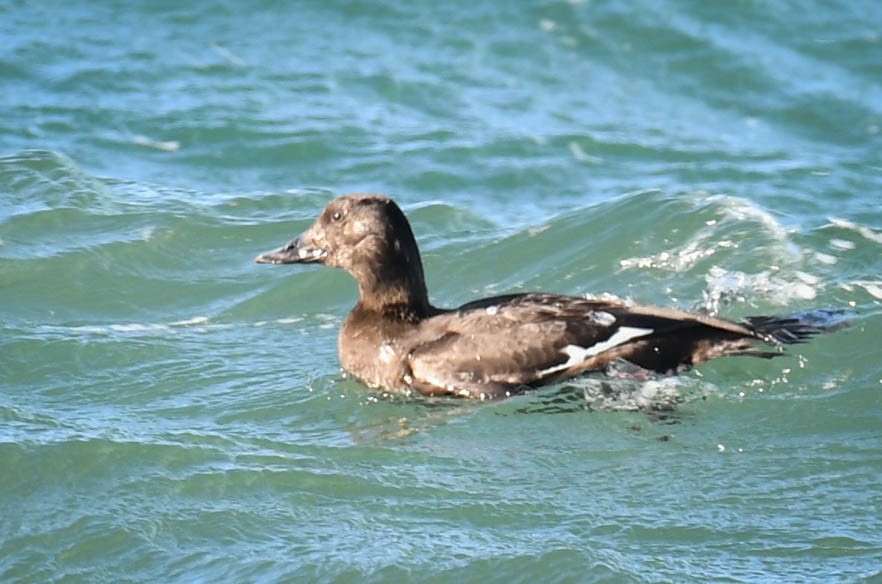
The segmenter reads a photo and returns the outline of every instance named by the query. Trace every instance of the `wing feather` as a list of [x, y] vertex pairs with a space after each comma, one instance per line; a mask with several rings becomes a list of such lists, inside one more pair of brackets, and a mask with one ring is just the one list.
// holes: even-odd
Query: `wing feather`
[[487, 299], [466, 305], [454, 312], [433, 318], [430, 330], [421, 332], [427, 339], [415, 345], [409, 354], [408, 361], [415, 387], [425, 393], [486, 393], [511, 392], [516, 388], [538, 385], [568, 369], [577, 360], [581, 363], [594, 346], [596, 355], [602, 353], [606, 343], [620, 331], [617, 321], [605, 309], [624, 305], [541, 294], [527, 294]]

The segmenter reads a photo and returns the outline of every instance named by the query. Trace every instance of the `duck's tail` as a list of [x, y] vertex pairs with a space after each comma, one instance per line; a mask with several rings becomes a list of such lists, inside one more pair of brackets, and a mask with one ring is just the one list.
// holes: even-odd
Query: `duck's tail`
[[807, 341], [816, 335], [826, 331], [822, 328], [795, 317], [756, 316], [747, 318], [745, 324], [753, 331], [756, 336], [769, 343], [776, 344], [799, 344]]
[[[841, 311], [824, 309], [801, 313], [789, 317], [769, 316], [755, 316], [745, 319], [744, 324], [760, 339], [768, 343], [776, 345], [786, 345], [804, 343], [818, 334], [832, 332], [848, 326]], [[753, 353], [758, 356], [771, 357], [780, 353]]]

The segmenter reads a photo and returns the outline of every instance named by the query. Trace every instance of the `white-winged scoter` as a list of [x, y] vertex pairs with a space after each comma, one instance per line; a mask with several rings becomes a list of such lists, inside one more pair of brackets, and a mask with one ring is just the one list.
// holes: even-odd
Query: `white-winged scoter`
[[454, 309], [439, 309], [429, 302], [419, 251], [408, 220], [393, 199], [377, 194], [353, 194], [333, 199], [307, 231], [280, 249], [256, 257], [257, 263], [318, 263], [347, 270], [359, 283], [359, 298], [339, 333], [338, 350], [343, 369], [369, 386], [397, 392], [417, 391], [426, 395], [450, 395], [472, 398], [498, 398], [606, 367], [615, 360], [622, 360], [661, 374], [678, 371], [719, 356], [748, 355], [768, 358], [780, 354], [780, 345], [802, 342], [820, 330], [796, 318], [752, 317], [740, 323], [670, 308], [631, 305], [617, 300], [600, 300], [545, 293], [519, 293], [477, 300]]

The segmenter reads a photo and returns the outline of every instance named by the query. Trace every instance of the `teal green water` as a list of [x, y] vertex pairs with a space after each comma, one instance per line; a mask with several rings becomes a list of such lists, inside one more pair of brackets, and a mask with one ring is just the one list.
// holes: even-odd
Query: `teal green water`
[[[0, 10], [0, 582], [849, 582], [882, 580], [882, 158], [882, 11], [877, 2], [573, 2], [356, 3], [154, 3], [148, 10], [121, 2], [7, 3]], [[685, 375], [645, 382], [591, 377], [494, 404], [377, 395], [339, 373], [336, 332], [356, 296], [349, 276], [326, 268], [255, 266], [253, 258], [305, 229], [331, 197], [355, 189], [394, 195], [409, 215], [422, 248], [432, 300], [448, 307], [488, 294], [537, 289], [576, 294], [614, 293], [640, 302], [704, 309], [730, 317], [827, 309], [840, 310], [850, 326], [772, 360], [722, 359]]]

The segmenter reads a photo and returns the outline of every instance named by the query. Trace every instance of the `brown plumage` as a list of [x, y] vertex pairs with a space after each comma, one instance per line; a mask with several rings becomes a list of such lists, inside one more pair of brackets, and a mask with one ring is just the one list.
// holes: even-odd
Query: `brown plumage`
[[723, 355], [775, 356], [781, 344], [800, 343], [820, 330], [797, 319], [754, 317], [740, 323], [669, 308], [629, 305], [623, 302], [541, 293], [514, 294], [475, 301], [453, 310], [436, 308], [429, 302], [418, 248], [407, 219], [393, 200], [381, 195], [359, 194], [340, 197], [330, 202], [313, 226], [281, 249], [258, 256], [257, 263], [319, 263], [345, 269], [359, 281], [359, 300], [340, 330], [338, 349], [343, 368], [369, 386], [402, 393], [414, 389], [425, 395], [451, 395], [474, 398], [502, 397], [605, 367], [615, 360], [624, 360], [658, 373], [674, 372]]

